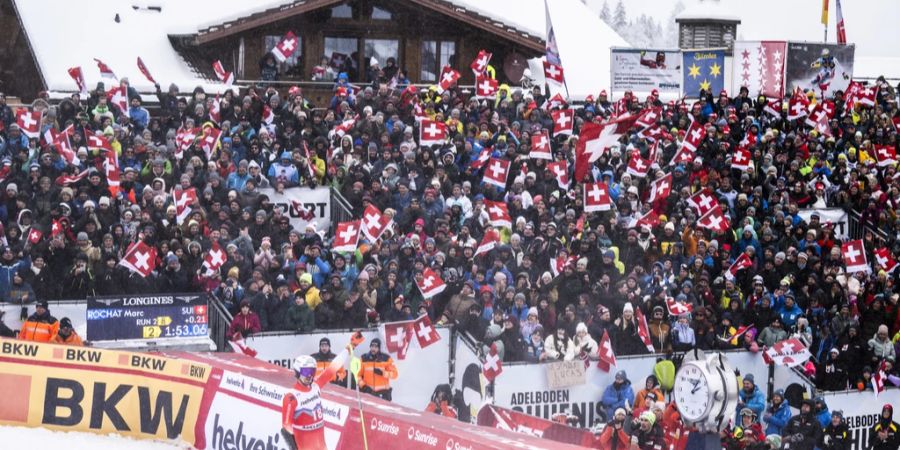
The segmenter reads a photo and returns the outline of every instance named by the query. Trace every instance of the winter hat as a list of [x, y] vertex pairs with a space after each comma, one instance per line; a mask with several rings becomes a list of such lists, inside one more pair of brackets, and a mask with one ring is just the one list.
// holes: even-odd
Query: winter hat
[[656, 420], [656, 416], [653, 412], [649, 411], [644, 411], [640, 416], [641, 421], [642, 420], [647, 420], [650, 424], [652, 426], [654, 425]]
[[309, 273], [305, 273], [300, 276], [299, 281], [299, 282], [303, 283], [304, 282], [310, 284], [312, 284], [312, 275]]
[[68, 317], [65, 317], [60, 320], [60, 328], [73, 328], [73, 325], [71, 321]]
[[616, 372], [615, 377], [617, 379], [621, 379], [624, 381], [628, 381], [627, 374], [625, 370], [620, 370]]
[[629, 302], [628, 302], [624, 305], [623, 309], [623, 313], [626, 312], [632, 312], [633, 314], [634, 310], [633, 305]]
[[753, 374], [751, 373], [749, 373], [744, 376], [744, 381], [748, 381], [754, 384], [755, 384], [755, 379]]
[[15, 193], [19, 192], [18, 191], [17, 185], [14, 183], [9, 183], [6, 188], [7, 191], [12, 191]]
[[537, 308], [535, 307], [530, 307], [528, 311], [527, 316], [533, 316], [531, 315], [538, 316], [539, 316], [539, 313]]
[[586, 325], [582, 322], [579, 322], [576, 327], [576, 333], [583, 332], [587, 333], [588, 330]]

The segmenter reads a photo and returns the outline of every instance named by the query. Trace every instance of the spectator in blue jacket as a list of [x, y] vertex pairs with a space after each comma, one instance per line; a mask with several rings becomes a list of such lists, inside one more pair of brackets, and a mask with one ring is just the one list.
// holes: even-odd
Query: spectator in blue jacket
[[815, 413], [817, 418], [819, 422], [823, 428], [827, 427], [830, 422], [831, 424], [831, 414], [823, 396], [818, 396], [814, 398], [815, 404]]
[[804, 312], [796, 305], [793, 291], [785, 294], [784, 303], [777, 311], [778, 315], [781, 317], [782, 321], [787, 329], [793, 328], [796, 324], [798, 319]]
[[602, 397], [601, 402], [607, 417], [611, 417], [616, 409], [623, 408], [630, 412], [634, 402], [634, 392], [630, 380], [628, 380], [625, 370], [620, 370], [616, 373], [614, 382], [607, 387]]
[[226, 187], [230, 190], [234, 190], [239, 192], [243, 191], [247, 181], [250, 177], [248, 170], [249, 165], [246, 160], [242, 160], [238, 165], [237, 171], [230, 173], [227, 178]]
[[131, 98], [128, 114], [133, 124], [137, 126], [139, 130], [142, 130], [148, 126], [150, 117], [148, 110], [142, 106], [141, 99], [139, 95]]
[[298, 261], [306, 264], [307, 270], [312, 276], [314, 285], [318, 288], [321, 288], [332, 270], [331, 265], [322, 258], [320, 254], [321, 249], [317, 243], [308, 247], [304, 255], [300, 257]]
[[740, 411], [744, 408], [750, 408], [758, 417], [762, 416], [763, 411], [765, 408], [765, 396], [755, 384], [755, 380], [753, 374], [745, 374], [743, 381], [743, 387], [739, 392], [739, 400], [736, 409], [736, 421], [740, 420]]
[[778, 389], [773, 393], [771, 405], [765, 411], [762, 417], [763, 421], [766, 425], [766, 435], [771, 435], [773, 434], [780, 435], [784, 427], [791, 417], [790, 407], [784, 396], [785, 394], [783, 389]]
[[13, 284], [14, 275], [18, 272], [30, 268], [31, 264], [31, 259], [29, 255], [22, 258], [15, 255], [11, 247], [5, 245], [0, 248], [0, 298], [9, 298], [9, 293]]

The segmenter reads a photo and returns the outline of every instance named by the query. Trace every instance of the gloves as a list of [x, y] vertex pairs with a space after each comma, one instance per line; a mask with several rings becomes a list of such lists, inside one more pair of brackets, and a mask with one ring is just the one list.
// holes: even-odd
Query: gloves
[[825, 435], [823, 441], [825, 445], [830, 445], [831, 440], [831, 436], [829, 435]]
[[284, 441], [288, 446], [290, 450], [298, 450], [293, 434], [289, 431], [283, 428], [282, 427], [281, 432]]
[[372, 371], [377, 375], [381, 376], [385, 373], [384, 372], [383, 370], [379, 368], [376, 368]]
[[365, 338], [360, 331], [356, 331], [351, 337], [350, 344], [353, 348], [357, 347], [360, 344], [365, 341]]

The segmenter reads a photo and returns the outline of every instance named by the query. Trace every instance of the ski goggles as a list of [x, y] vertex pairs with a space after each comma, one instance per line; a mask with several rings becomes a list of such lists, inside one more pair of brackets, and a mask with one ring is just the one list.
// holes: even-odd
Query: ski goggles
[[303, 377], [310, 378], [315, 376], [316, 372], [316, 368], [301, 368], [297, 370], [294, 370], [298, 377]]

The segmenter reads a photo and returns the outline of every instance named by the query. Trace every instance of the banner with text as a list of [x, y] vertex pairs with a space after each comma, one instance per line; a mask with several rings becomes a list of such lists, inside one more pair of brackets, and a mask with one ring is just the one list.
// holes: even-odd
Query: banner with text
[[834, 226], [834, 232], [836, 237], [847, 236], [849, 232], [849, 217], [846, 211], [840, 208], [824, 208], [820, 209], [799, 209], [798, 214], [802, 219], [808, 223], [811, 221], [813, 214], [818, 214], [820, 219], [820, 225], [830, 221]]
[[311, 189], [304, 187], [294, 187], [278, 192], [272, 188], [259, 188], [260, 193], [267, 196], [272, 204], [284, 211], [289, 218], [292, 226], [302, 232], [307, 224], [311, 222], [315, 223], [317, 231], [327, 231], [331, 224], [331, 195], [328, 187], [319, 187]]
[[[855, 390], [836, 393], [820, 393], [824, 398], [830, 411], [842, 410], [851, 435], [851, 450], [865, 450], [869, 448], [870, 431], [878, 421], [883, 406], [887, 404], [900, 405], [900, 389], [890, 387], [877, 397], [872, 391], [859, 392]], [[895, 411], [894, 422], [898, 419]]]
[[716, 98], [724, 88], [725, 72], [725, 50], [693, 50], [683, 52], [683, 87], [684, 95], [690, 98], [697, 98], [701, 89], [710, 92]]
[[680, 97], [682, 90], [682, 56], [680, 50], [613, 48], [611, 52], [611, 81], [613, 93], [618, 98], [624, 91], [631, 91], [642, 100], [654, 89], [658, 90], [661, 97], [670, 98]]
[[206, 294], [186, 293], [184, 294], [164, 294], [144, 296], [136, 295], [92, 297], [88, 299], [86, 312], [87, 328], [86, 338], [91, 341], [140, 340], [152, 340], [201, 337], [208, 336], [208, 314]]

